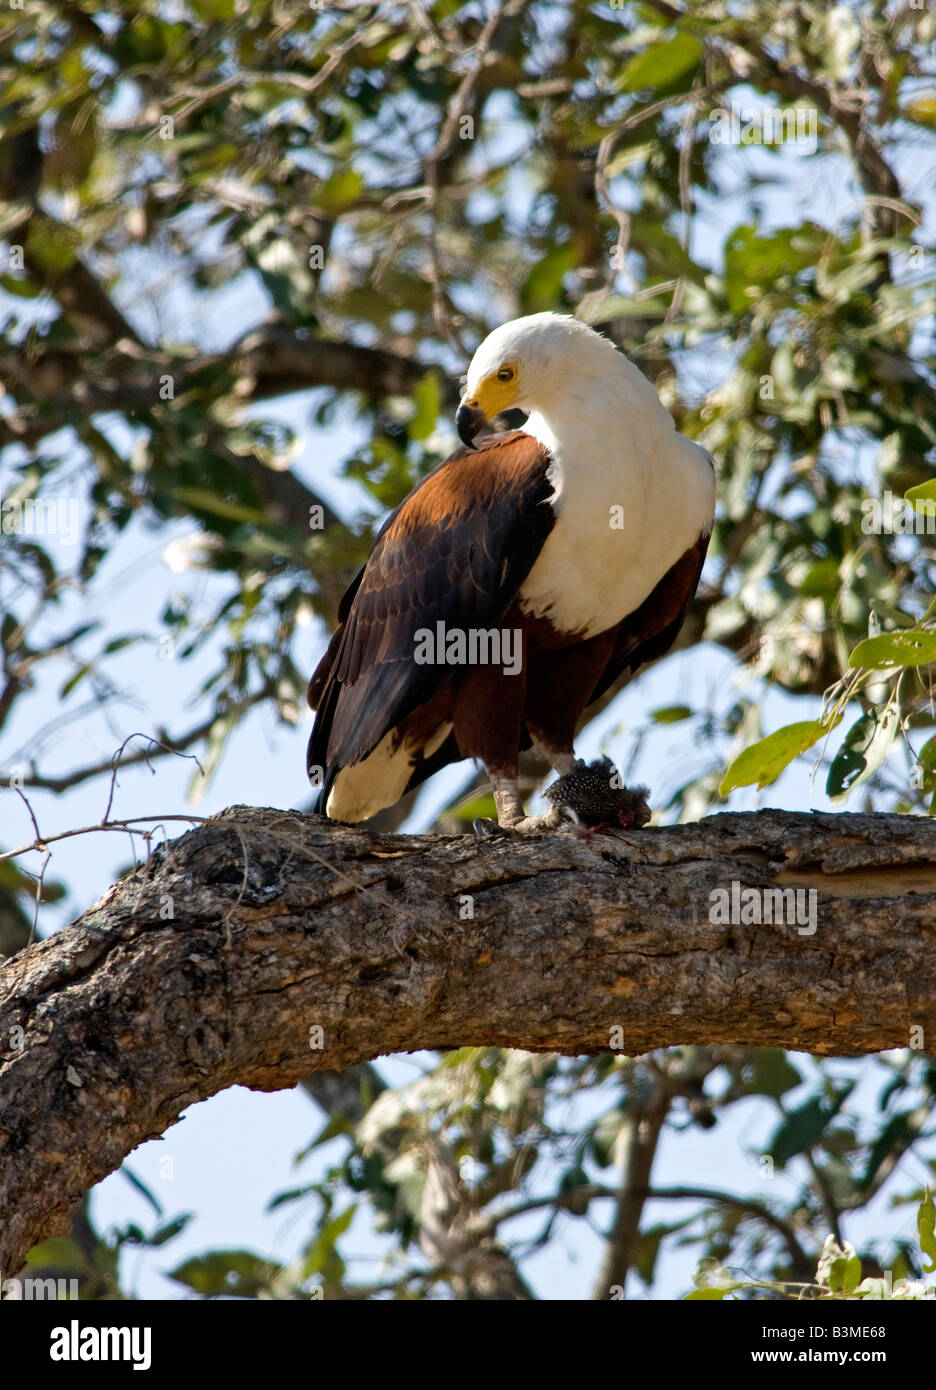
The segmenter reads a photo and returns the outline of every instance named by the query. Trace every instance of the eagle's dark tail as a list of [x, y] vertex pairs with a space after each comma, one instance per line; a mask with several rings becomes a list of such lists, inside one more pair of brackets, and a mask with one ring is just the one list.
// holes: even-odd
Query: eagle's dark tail
[[[307, 750], [307, 773], [314, 787], [319, 789], [313, 808], [316, 813], [324, 815], [328, 796], [340, 767], [335, 761], [328, 763], [328, 748], [335, 711], [342, 690], [338, 682], [326, 682], [322, 698], [316, 709], [316, 715]], [[321, 670], [321, 665], [310, 683], [310, 704], [313, 693], [313, 686]]]

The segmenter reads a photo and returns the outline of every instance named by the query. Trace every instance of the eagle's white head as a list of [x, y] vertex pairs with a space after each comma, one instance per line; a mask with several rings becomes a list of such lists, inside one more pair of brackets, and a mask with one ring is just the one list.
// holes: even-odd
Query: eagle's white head
[[640, 375], [610, 341], [573, 317], [545, 312], [510, 320], [490, 333], [477, 349], [468, 368], [465, 391], [455, 421], [460, 436], [468, 444], [486, 422], [505, 409], [516, 408], [548, 415], [551, 407], [572, 391], [579, 395], [598, 379], [627, 372]]

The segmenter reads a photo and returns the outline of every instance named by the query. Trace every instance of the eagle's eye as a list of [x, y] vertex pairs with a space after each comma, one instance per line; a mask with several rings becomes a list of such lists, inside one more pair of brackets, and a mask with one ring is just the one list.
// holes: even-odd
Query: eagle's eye
[[497, 381], [508, 382], [513, 380], [515, 373], [513, 367], [505, 366], [498, 370], [496, 374]]

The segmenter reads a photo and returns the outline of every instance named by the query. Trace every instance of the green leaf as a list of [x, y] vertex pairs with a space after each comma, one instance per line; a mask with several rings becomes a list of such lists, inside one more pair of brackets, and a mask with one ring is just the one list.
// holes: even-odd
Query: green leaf
[[185, 47], [191, 43], [191, 29], [189, 24], [172, 23], [138, 12], [132, 24], [123, 25], [118, 29], [115, 52], [119, 62], [129, 68], [138, 63], [154, 67], [166, 59], [179, 55]]
[[588, 324], [605, 323], [614, 319], [631, 317], [643, 320], [664, 319], [670, 304], [665, 297], [633, 299], [622, 295], [613, 294], [601, 299], [585, 302], [576, 310], [576, 315]]
[[31, 1248], [26, 1257], [26, 1262], [29, 1267], [52, 1267], [70, 1273], [87, 1272], [89, 1266], [87, 1257], [75, 1240], [71, 1236], [50, 1238]]
[[908, 102], [904, 108], [903, 113], [906, 118], [920, 124], [936, 127], [936, 97], [929, 95], [918, 97]]
[[634, 55], [628, 62], [618, 83], [619, 90], [629, 92], [671, 85], [699, 64], [704, 51], [701, 41], [693, 35], [679, 32], [672, 38], [661, 43], [654, 43], [642, 52]]
[[533, 313], [555, 308], [560, 299], [563, 276], [577, 265], [577, 255], [572, 244], [559, 244], [550, 249], [531, 269], [520, 290], [521, 307], [524, 313]]
[[860, 717], [847, 732], [841, 747], [833, 760], [827, 778], [826, 791], [832, 802], [841, 803], [846, 801], [852, 789], [871, 776], [890, 751], [899, 729], [898, 711], [892, 703], [882, 709], [872, 711]]
[[59, 699], [63, 699], [88, 675], [95, 670], [93, 663], [83, 663], [63, 684], [59, 692]]
[[492, 795], [488, 794], [473, 798], [467, 803], [454, 806], [448, 809], [446, 815], [459, 821], [468, 822], [478, 818], [490, 818], [496, 820], [497, 812]]
[[824, 1095], [814, 1096], [787, 1115], [775, 1131], [766, 1149], [778, 1168], [783, 1168], [790, 1159], [804, 1152], [817, 1142], [830, 1122], [841, 1108], [853, 1088], [854, 1082], [838, 1088], [831, 1097]]
[[922, 484], [909, 488], [904, 495], [906, 500], [916, 508], [918, 504], [929, 505], [925, 508], [929, 510], [936, 501], [936, 477]]
[[670, 724], [682, 721], [693, 716], [693, 710], [687, 705], [671, 705], [671, 706], [661, 707], [651, 712], [650, 716], [653, 721], [660, 724]]
[[634, 1256], [635, 1271], [646, 1287], [652, 1285], [656, 1262], [663, 1237], [669, 1233], [670, 1228], [665, 1225], [658, 1225], [646, 1231], [640, 1232]]
[[42, 291], [42, 287], [29, 280], [19, 278], [9, 274], [5, 273], [0, 276], [0, 285], [8, 293], [18, 297], [30, 299], [36, 298]]
[[252, 114], [266, 115], [286, 102], [295, 98], [295, 88], [288, 84], [271, 81], [259, 81], [250, 85], [241, 95], [241, 105]]
[[922, 773], [921, 784], [921, 790], [926, 793], [936, 793], [936, 734], [924, 744], [918, 756], [918, 765]]
[[265, 214], [249, 227], [242, 240], [245, 255], [261, 276], [265, 288], [270, 295], [276, 308], [287, 318], [301, 322], [312, 321], [316, 287], [316, 277], [308, 263], [308, 251], [296, 237], [281, 235], [275, 215]]
[[181, 1214], [157, 1228], [149, 1238], [147, 1244], [152, 1247], [159, 1247], [167, 1243], [173, 1238], [184, 1230], [195, 1214], [190, 1212]]
[[411, 463], [405, 451], [386, 435], [376, 435], [359, 455], [349, 459], [344, 467], [347, 477], [361, 481], [383, 506], [390, 508], [397, 506], [412, 488], [413, 482]]
[[143, 1246], [147, 1244], [146, 1237], [141, 1227], [135, 1223], [131, 1222], [124, 1227], [116, 1229], [116, 1238], [118, 1245], [124, 1245]]
[[725, 1287], [710, 1287], [700, 1288], [687, 1295], [684, 1301], [719, 1301], [725, 1298], [732, 1290], [733, 1286]]
[[802, 1076], [789, 1060], [787, 1053], [781, 1049], [764, 1047], [755, 1049], [750, 1065], [744, 1067], [743, 1094], [760, 1094], [777, 1098], [801, 1085]]
[[602, 1167], [607, 1168], [614, 1162], [615, 1154], [621, 1130], [629, 1121], [627, 1114], [620, 1105], [616, 1105], [597, 1121], [589, 1138], [589, 1150], [592, 1158]]
[[[26, 894], [32, 903], [35, 902], [37, 886], [35, 878], [22, 873], [17, 869], [11, 860], [0, 862], [0, 888], [6, 889], [12, 894]], [[45, 879], [42, 885], [41, 902], [56, 902], [65, 896], [66, 890], [63, 884]]]
[[207, 20], [219, 20], [234, 19], [237, 8], [237, 0], [192, 0], [193, 9], [199, 18]]
[[821, 252], [827, 234], [807, 222], [803, 227], [780, 229], [768, 235], [760, 234], [753, 224], [743, 224], [734, 229], [726, 241], [724, 252], [725, 288], [730, 307], [734, 313], [744, 314], [759, 297], [762, 287], [773, 285], [783, 277], [796, 275], [814, 264]]
[[559, 1184], [559, 1192], [563, 1194], [572, 1193], [589, 1184], [589, 1175], [580, 1162], [576, 1162], [562, 1172]]
[[130, 1184], [149, 1204], [157, 1216], [162, 1216], [163, 1212], [162, 1205], [150, 1189], [125, 1163], [120, 1170], [121, 1174]]
[[695, 1220], [695, 1216], [689, 1216], [674, 1223], [659, 1224], [640, 1232], [634, 1258], [634, 1266], [639, 1278], [648, 1287], [652, 1284], [657, 1260], [663, 1238], [683, 1230]]
[[862, 667], [877, 670], [884, 670], [925, 665], [936, 660], [936, 632], [916, 628], [873, 637], [860, 642], [850, 654], [849, 663], [850, 668]]
[[34, 214], [30, 221], [26, 241], [29, 253], [39, 261], [43, 269], [54, 274], [71, 269], [77, 259], [81, 243], [81, 233], [71, 226], [66, 226], [40, 214]]
[[810, 568], [798, 586], [799, 592], [805, 597], [829, 597], [837, 593], [841, 583], [839, 563], [835, 559], [827, 558], [818, 561]]
[[206, 792], [212, 777], [218, 765], [227, 741], [239, 722], [238, 717], [223, 715], [217, 718], [212, 725], [208, 735], [205, 751], [201, 757], [201, 768], [196, 767], [191, 776], [187, 789], [187, 798], [191, 804], [196, 805], [200, 803]]
[[841, 715], [832, 720], [825, 722], [818, 720], [797, 722], [783, 727], [742, 751], [727, 769], [719, 788], [720, 795], [726, 795], [734, 788], [756, 784], [760, 789], [775, 781], [787, 765], [826, 735], [841, 722]]
[[893, 1114], [875, 1139], [869, 1151], [864, 1173], [858, 1180], [859, 1191], [865, 1193], [870, 1190], [882, 1165], [891, 1158], [899, 1158], [918, 1137], [927, 1117], [927, 1108], [923, 1106]]
[[[337, 1112], [330, 1116], [318, 1134], [295, 1155], [294, 1163], [298, 1164], [312, 1151], [342, 1134], [349, 1134], [353, 1132], [354, 1126], [349, 1118]], [[301, 1189], [292, 1189], [290, 1194], [279, 1194], [271, 1201], [270, 1209], [281, 1200], [293, 1200], [293, 1194], [300, 1191], [305, 1192], [307, 1188]]]
[[826, 1272], [829, 1290], [834, 1293], [850, 1293], [856, 1288], [861, 1279], [861, 1260], [855, 1255], [848, 1258], [839, 1258], [831, 1261]]
[[927, 1187], [925, 1195], [920, 1204], [917, 1215], [917, 1224], [920, 1246], [923, 1253], [931, 1263], [923, 1268], [927, 1274], [936, 1271], [936, 1209], [932, 1192]]
[[327, 213], [331, 214], [341, 211], [358, 198], [364, 187], [364, 177], [356, 170], [346, 167], [334, 173], [316, 189], [314, 200], [318, 208]]
[[303, 1280], [307, 1279], [316, 1274], [322, 1274], [328, 1279], [341, 1279], [344, 1269], [344, 1263], [337, 1249], [336, 1243], [340, 1236], [347, 1231], [357, 1210], [357, 1204], [351, 1204], [345, 1211], [323, 1225], [305, 1253], [303, 1264]]
[[207, 488], [191, 487], [174, 488], [171, 495], [178, 501], [198, 511], [236, 521], [262, 525], [266, 523], [266, 515], [260, 510], [219, 496]]
[[302, 1186], [286, 1190], [276, 1194], [267, 1204], [265, 1211], [272, 1211], [283, 1205], [303, 1199], [312, 1193], [320, 1191], [320, 1185], [316, 1183], [310, 1183]]
[[169, 1273], [168, 1277], [207, 1297], [218, 1295], [253, 1298], [269, 1284], [282, 1267], [244, 1249], [211, 1252], [191, 1258]]
[[413, 394], [414, 406], [414, 413], [406, 427], [411, 441], [422, 441], [429, 437], [435, 427], [439, 414], [441, 399], [438, 376], [434, 370], [429, 370], [416, 387]]
[[631, 235], [630, 246], [644, 258], [649, 277], [659, 277], [681, 275], [701, 286], [709, 273], [693, 261], [676, 236], [663, 225], [658, 218], [635, 212], [630, 218]]
[[102, 655], [108, 655], [113, 654], [145, 639], [145, 635], [141, 633], [129, 634], [110, 640], [106, 643], [102, 650]]

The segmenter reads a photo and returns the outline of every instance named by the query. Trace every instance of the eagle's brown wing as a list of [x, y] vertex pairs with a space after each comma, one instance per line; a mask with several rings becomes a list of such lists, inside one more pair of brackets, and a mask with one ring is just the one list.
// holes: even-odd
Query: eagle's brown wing
[[445, 665], [416, 663], [417, 632], [443, 622], [447, 629], [491, 628], [499, 622], [531, 569], [556, 519], [549, 502], [554, 487], [546, 475], [551, 455], [531, 436], [517, 431], [480, 440], [476, 449], [460, 448], [411, 492], [382, 528], [366, 565], [341, 601], [339, 627], [309, 685], [309, 703], [317, 712], [308, 750], [308, 770], [324, 769], [323, 803], [337, 772], [364, 759], [399, 722], [428, 701], [453, 674]]

